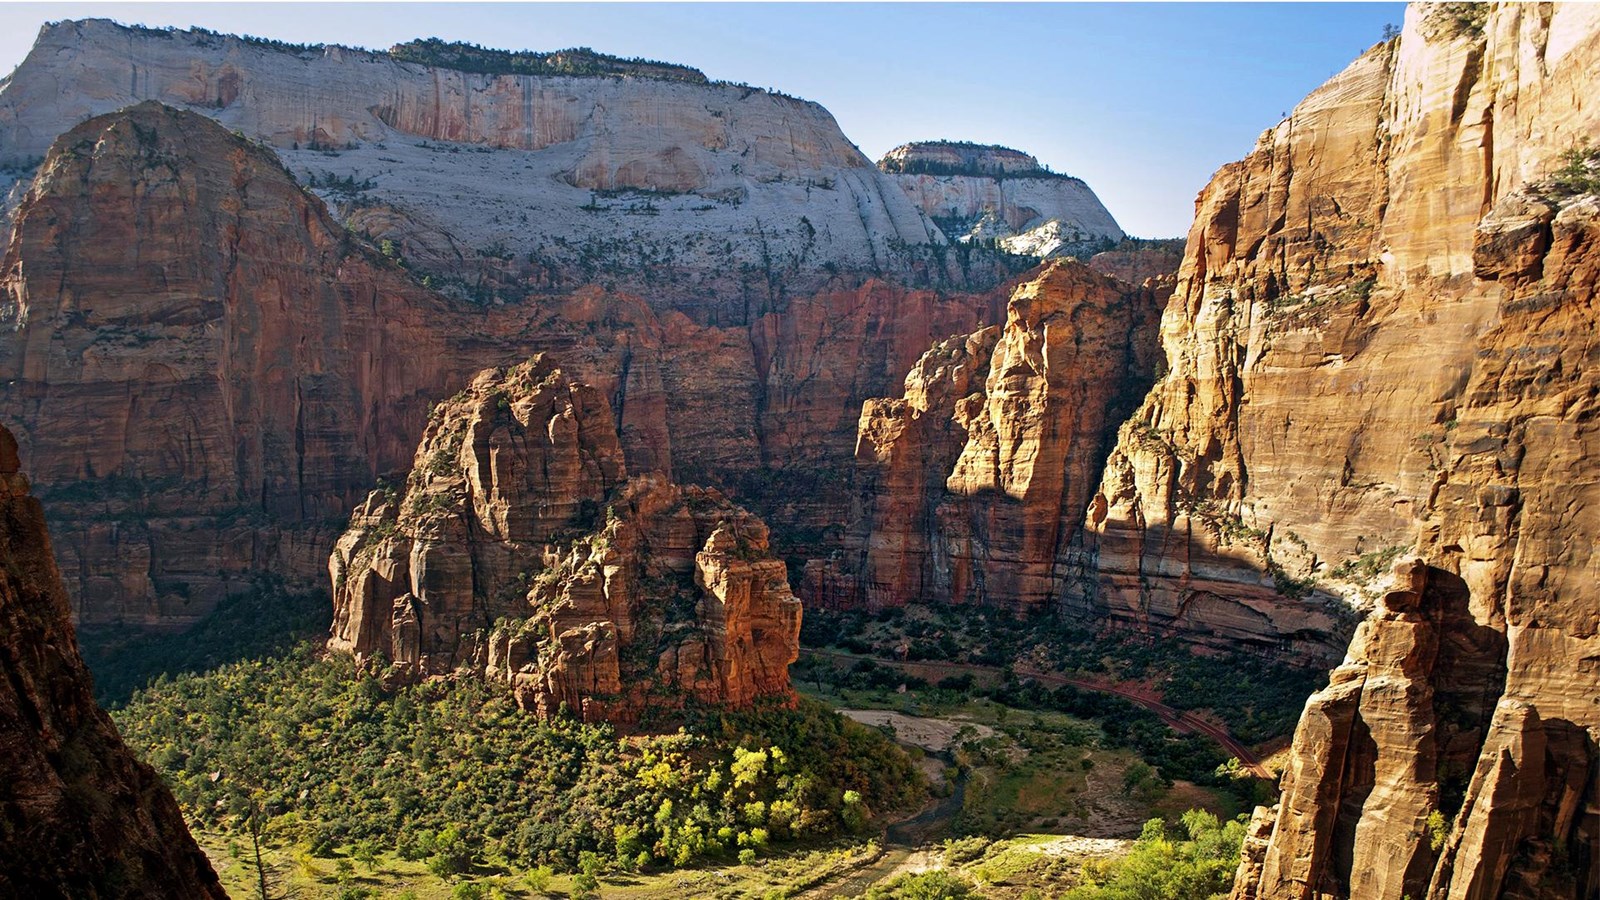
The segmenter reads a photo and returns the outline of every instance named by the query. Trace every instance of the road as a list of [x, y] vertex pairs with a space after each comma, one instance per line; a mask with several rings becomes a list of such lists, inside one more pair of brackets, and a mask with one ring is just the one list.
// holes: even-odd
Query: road
[[[1153, 692], [1110, 683], [1072, 677], [1032, 669], [1016, 668], [1015, 673], [1047, 685], [1066, 686], [1112, 694], [1126, 699], [1155, 713], [1162, 721], [1180, 733], [1198, 734], [1212, 739], [1256, 777], [1270, 780], [1275, 777], [1252, 751], [1233, 737], [1226, 729], [1195, 714], [1173, 708], [1161, 702]], [[1001, 668], [976, 664], [933, 661], [905, 661], [875, 657], [841, 651], [802, 648], [802, 653], [821, 657], [852, 661], [869, 660], [881, 665], [904, 669], [929, 669], [957, 674], [981, 673], [999, 676], [1002, 672]]]

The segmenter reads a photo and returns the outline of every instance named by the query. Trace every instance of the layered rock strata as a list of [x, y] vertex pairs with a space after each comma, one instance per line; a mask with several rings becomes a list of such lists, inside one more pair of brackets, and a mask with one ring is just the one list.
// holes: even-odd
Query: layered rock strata
[[83, 120], [150, 99], [202, 114], [274, 148], [302, 181], [315, 186], [358, 229], [395, 242], [408, 259], [433, 272], [440, 288], [489, 302], [574, 287], [600, 278], [686, 312], [699, 323], [749, 321], [752, 303], [767, 311], [822, 288], [837, 271], [877, 272], [944, 285], [992, 284], [1002, 269], [993, 256], [947, 254], [943, 234], [897, 185], [861, 155], [822, 106], [768, 91], [612, 64], [593, 76], [513, 72], [510, 53], [479, 66], [451, 52], [429, 52], [425, 41], [384, 54], [334, 46], [293, 47], [206, 32], [127, 28], [101, 19], [47, 24], [29, 55], [0, 90], [0, 166], [27, 167], [46, 155], [56, 138]]
[[57, 144], [18, 215], [0, 274], [0, 311], [8, 332], [0, 353], [1, 402], [13, 421], [60, 535], [57, 550], [82, 622], [191, 623], [228, 593], [248, 586], [248, 571], [310, 571], [337, 533], [335, 522], [369, 488], [376, 473], [398, 467], [411, 451], [394, 438], [393, 423], [420, 422], [441, 375], [432, 362], [445, 356], [448, 305], [333, 223], [317, 200], [301, 191], [271, 152], [234, 137], [200, 116], [149, 104], [82, 123]]
[[547, 355], [508, 369], [485, 370], [466, 390], [435, 408], [404, 489], [376, 490], [356, 512], [330, 559], [335, 611], [331, 648], [351, 652], [364, 664], [380, 658], [390, 677], [403, 681], [463, 671], [508, 681], [524, 706], [550, 716], [564, 707], [588, 720], [634, 723], [647, 707], [696, 702], [734, 706], [788, 694], [787, 666], [797, 658], [801, 606], [788, 587], [785, 564], [770, 556], [767, 526], [714, 490], [677, 486], [658, 474], [628, 479], [610, 408], [596, 389], [573, 379]]
[[226, 898], [208, 860], [189, 835], [176, 802], [158, 776], [127, 749], [110, 719], [93, 701], [90, 674], [80, 658], [65, 593], [53, 559], [41, 507], [30, 494], [28, 479], [20, 473], [16, 442], [8, 430], [0, 429], [0, 656], [0, 800], [0, 895], [36, 898]]
[[1042, 609], [1060, 592], [1067, 551], [1077, 534], [1115, 427], [1145, 389], [1155, 357], [1154, 320], [1161, 301], [1154, 290], [1128, 288], [1071, 261], [1056, 262], [1012, 293], [1005, 324], [937, 343], [909, 372], [902, 398], [869, 400], [863, 407], [856, 450], [858, 513], [837, 559], [812, 567], [820, 602], [839, 605], [896, 606], [910, 602], [971, 603], [1021, 610]]
[[997, 321], [1004, 294], [941, 294], [871, 279], [837, 287], [737, 325], [706, 326], [633, 296], [593, 286], [520, 304], [485, 307], [441, 296], [419, 284], [417, 274], [350, 234], [263, 149], [197, 115], [147, 104], [84, 123], [59, 142], [24, 200], [0, 274], [0, 409], [12, 419], [58, 532], [57, 549], [80, 622], [172, 628], [190, 624], [261, 572], [317, 580], [348, 511], [382, 475], [406, 470], [433, 400], [461, 388], [480, 368], [555, 350], [614, 406], [619, 437], [630, 472], [658, 471], [735, 490], [806, 540], [799, 553], [826, 543], [848, 508], [848, 481], [824, 477], [849, 466], [861, 400], [884, 392], [935, 339]]
[[[1145, 521], [1171, 521], [1153, 482], [1198, 487], [1260, 532], [1255, 547], [1327, 584], [1349, 583], [1332, 563], [1350, 531], [1410, 549], [1325, 690], [1312, 697], [1296, 734], [1283, 785], [1270, 839], [1241, 868], [1236, 898], [1583, 898], [1600, 894], [1600, 671], [1600, 597], [1593, 546], [1600, 533], [1592, 478], [1595, 298], [1600, 269], [1600, 208], [1583, 139], [1600, 132], [1600, 113], [1588, 102], [1600, 64], [1600, 11], [1580, 5], [1442, 5], [1411, 7], [1401, 37], [1375, 49], [1313, 96], [1240, 167], [1225, 169], [1203, 198], [1179, 290], [1206, 329], [1169, 348], [1175, 374], [1154, 395], [1143, 420], [1180, 452], [1130, 454], [1114, 489], [1138, 504]], [[1372, 272], [1372, 290], [1361, 297], [1295, 287], [1296, 259]], [[1286, 345], [1325, 360], [1297, 392], [1267, 391], [1271, 357]], [[1347, 419], [1335, 458], [1308, 456], [1299, 438], [1272, 423]], [[1307, 522], [1293, 488], [1311, 473], [1320, 481], [1321, 522]], [[1353, 369], [1365, 379], [1344, 389], [1348, 413], [1326, 398], [1338, 371]], [[1290, 291], [1276, 316], [1262, 292], [1282, 277], [1287, 259]], [[1345, 174], [1319, 188], [1317, 159], [1338, 160]], [[1289, 254], [1296, 221], [1308, 222], [1315, 242]], [[1294, 323], [1279, 338], [1239, 317]], [[1128, 519], [1111, 512], [1101, 534], [1128, 533]], [[1277, 247], [1279, 260], [1249, 276], [1259, 252]], [[1249, 187], [1263, 168], [1283, 173], [1257, 191]], [[1183, 582], [1170, 578], [1145, 596], [1181, 592]], [[1306, 543], [1297, 555], [1284, 546], [1290, 525]], [[1384, 442], [1394, 459], [1381, 467], [1370, 449]], [[1283, 455], [1306, 467], [1291, 475], [1279, 467]], [[1357, 140], [1335, 156], [1328, 149], [1346, 136]], [[1242, 347], [1205, 349], [1249, 335]], [[1425, 360], [1403, 345], [1426, 346]]]
[[894, 148], [879, 161], [879, 168], [890, 175], [919, 209], [935, 221], [949, 238], [966, 244], [992, 242], [1009, 253], [1042, 258], [1080, 252], [1122, 240], [1125, 234], [1083, 180], [1050, 172], [1032, 156], [1009, 148], [950, 142], [917, 142]]
[[[1443, 25], [1428, 38], [1414, 24], [1405, 40], [1375, 46], [1263, 135], [1249, 158], [1223, 168], [1201, 194], [1177, 288], [1162, 323], [1168, 370], [1113, 452], [1086, 542], [1085, 569], [1096, 574], [1073, 599], [1089, 615], [1110, 617], [1138, 627], [1209, 633], [1220, 643], [1271, 645], [1310, 637], [1333, 659], [1347, 631], [1335, 594], [1372, 605], [1388, 564], [1412, 544], [1444, 462], [1442, 451], [1478, 353], [1476, 339], [1499, 317], [1496, 287], [1472, 279], [1474, 230], [1487, 209], [1586, 133], [1588, 112], [1561, 113], [1580, 79], [1583, 11], [1561, 7], [1548, 23], [1529, 11], [1486, 59], [1486, 40], [1466, 26]], [[1521, 69], [1515, 55], [1552, 39], [1561, 54]]]

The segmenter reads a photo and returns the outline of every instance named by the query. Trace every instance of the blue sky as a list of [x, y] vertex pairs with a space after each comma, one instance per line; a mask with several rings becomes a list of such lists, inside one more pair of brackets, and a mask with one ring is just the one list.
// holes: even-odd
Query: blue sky
[[504, 48], [544, 50], [575, 46], [694, 65], [714, 78], [746, 82], [818, 101], [834, 113], [845, 133], [873, 158], [904, 141], [940, 137], [1006, 144], [1032, 153], [1055, 169], [1085, 178], [1127, 231], [1140, 236], [1177, 236], [1187, 231], [1195, 196], [1218, 166], [1247, 154], [1258, 135], [1307, 93], [1381, 38], [1384, 24], [1402, 22], [1403, 3], [733, 4], [436, 4], [60, 3], [0, 4], [0, 73], [16, 67], [44, 20], [97, 16], [150, 25], [195, 25], [292, 41], [384, 48], [415, 37], [432, 36]]

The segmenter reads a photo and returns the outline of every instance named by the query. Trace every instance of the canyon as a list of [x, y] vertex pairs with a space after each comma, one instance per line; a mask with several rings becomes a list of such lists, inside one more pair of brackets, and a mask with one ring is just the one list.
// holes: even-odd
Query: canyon
[[732, 706], [787, 696], [802, 607], [854, 610], [960, 603], [1057, 618], [1098, 632], [1334, 670], [1295, 729], [1277, 804], [1255, 809], [1234, 900], [1577, 898], [1600, 893], [1600, 595], [1596, 591], [1594, 306], [1600, 236], [1593, 71], [1600, 71], [1600, 9], [1564, 4], [1416, 4], [1402, 27], [1313, 92], [1203, 188], [1176, 272], [1126, 249], [1085, 262], [1047, 257], [1109, 246], [1125, 236], [1086, 186], [1015, 150], [950, 142], [908, 143], [873, 166], [817, 105], [645, 62], [596, 76], [453, 69], [428, 54], [278, 47], [204, 32], [148, 32], [94, 21], [53, 24], [0, 93], [0, 160], [13, 166], [0, 285], [0, 407], [57, 532], [55, 552], [80, 626], [182, 629], [267, 572], [333, 586], [333, 646], [403, 684], [462, 672], [507, 683], [525, 709], [632, 725], [661, 697]]
[[57, 549], [80, 623], [186, 627], [265, 571], [317, 582], [350, 510], [378, 479], [406, 469], [432, 402], [457, 390], [479, 369], [555, 350], [612, 404], [629, 471], [670, 473], [678, 482], [728, 486], [797, 527], [820, 532], [842, 504], [846, 484], [828, 482], [820, 460], [850, 459], [861, 398], [882, 392], [934, 339], [983, 325], [1003, 301], [1001, 293], [941, 293], [868, 278], [835, 287], [741, 326], [704, 326], [627, 294], [592, 286], [515, 305], [486, 307], [431, 291], [410, 270], [350, 234], [316, 197], [301, 190], [268, 149], [229, 133], [203, 116], [148, 103], [85, 121], [57, 143], [20, 206], [3, 270], [4, 316], [13, 335], [0, 352], [4, 415], [14, 424], [59, 534]]

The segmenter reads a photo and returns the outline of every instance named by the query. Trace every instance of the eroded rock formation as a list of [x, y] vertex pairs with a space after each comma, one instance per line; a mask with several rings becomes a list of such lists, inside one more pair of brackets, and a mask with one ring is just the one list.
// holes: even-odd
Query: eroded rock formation
[[1060, 592], [1067, 549], [1076, 536], [1116, 425], [1142, 394], [1155, 357], [1154, 322], [1160, 303], [1155, 291], [1129, 288], [1071, 261], [1056, 262], [1012, 293], [1004, 325], [941, 341], [922, 357], [906, 378], [903, 398], [869, 400], [863, 407], [856, 451], [859, 512], [837, 559], [811, 567], [820, 602], [874, 607], [919, 602], [975, 603], [1024, 610], [1043, 608]]
[[8, 430], [0, 426], [0, 650], [0, 839], [0, 894], [15, 898], [222, 898], [226, 897], [207, 859], [189, 835], [175, 800], [157, 775], [127, 749], [109, 718], [93, 701], [90, 674], [80, 658], [65, 593], [54, 562], [41, 506], [30, 494], [28, 479], [20, 473], [16, 442]]
[[760, 697], [788, 696], [788, 665], [797, 658], [801, 606], [788, 587], [785, 564], [770, 556], [767, 526], [713, 489], [675, 486], [662, 474], [628, 477], [610, 408], [598, 390], [574, 379], [545, 354], [511, 368], [485, 370], [462, 393], [436, 406], [404, 487], [374, 491], [353, 517], [329, 562], [336, 611], [330, 647], [351, 652], [363, 663], [382, 657], [390, 677], [406, 680], [465, 671], [510, 681], [522, 705], [549, 716], [564, 706], [587, 719], [633, 723], [651, 702], [663, 709], [690, 699], [740, 707]]

